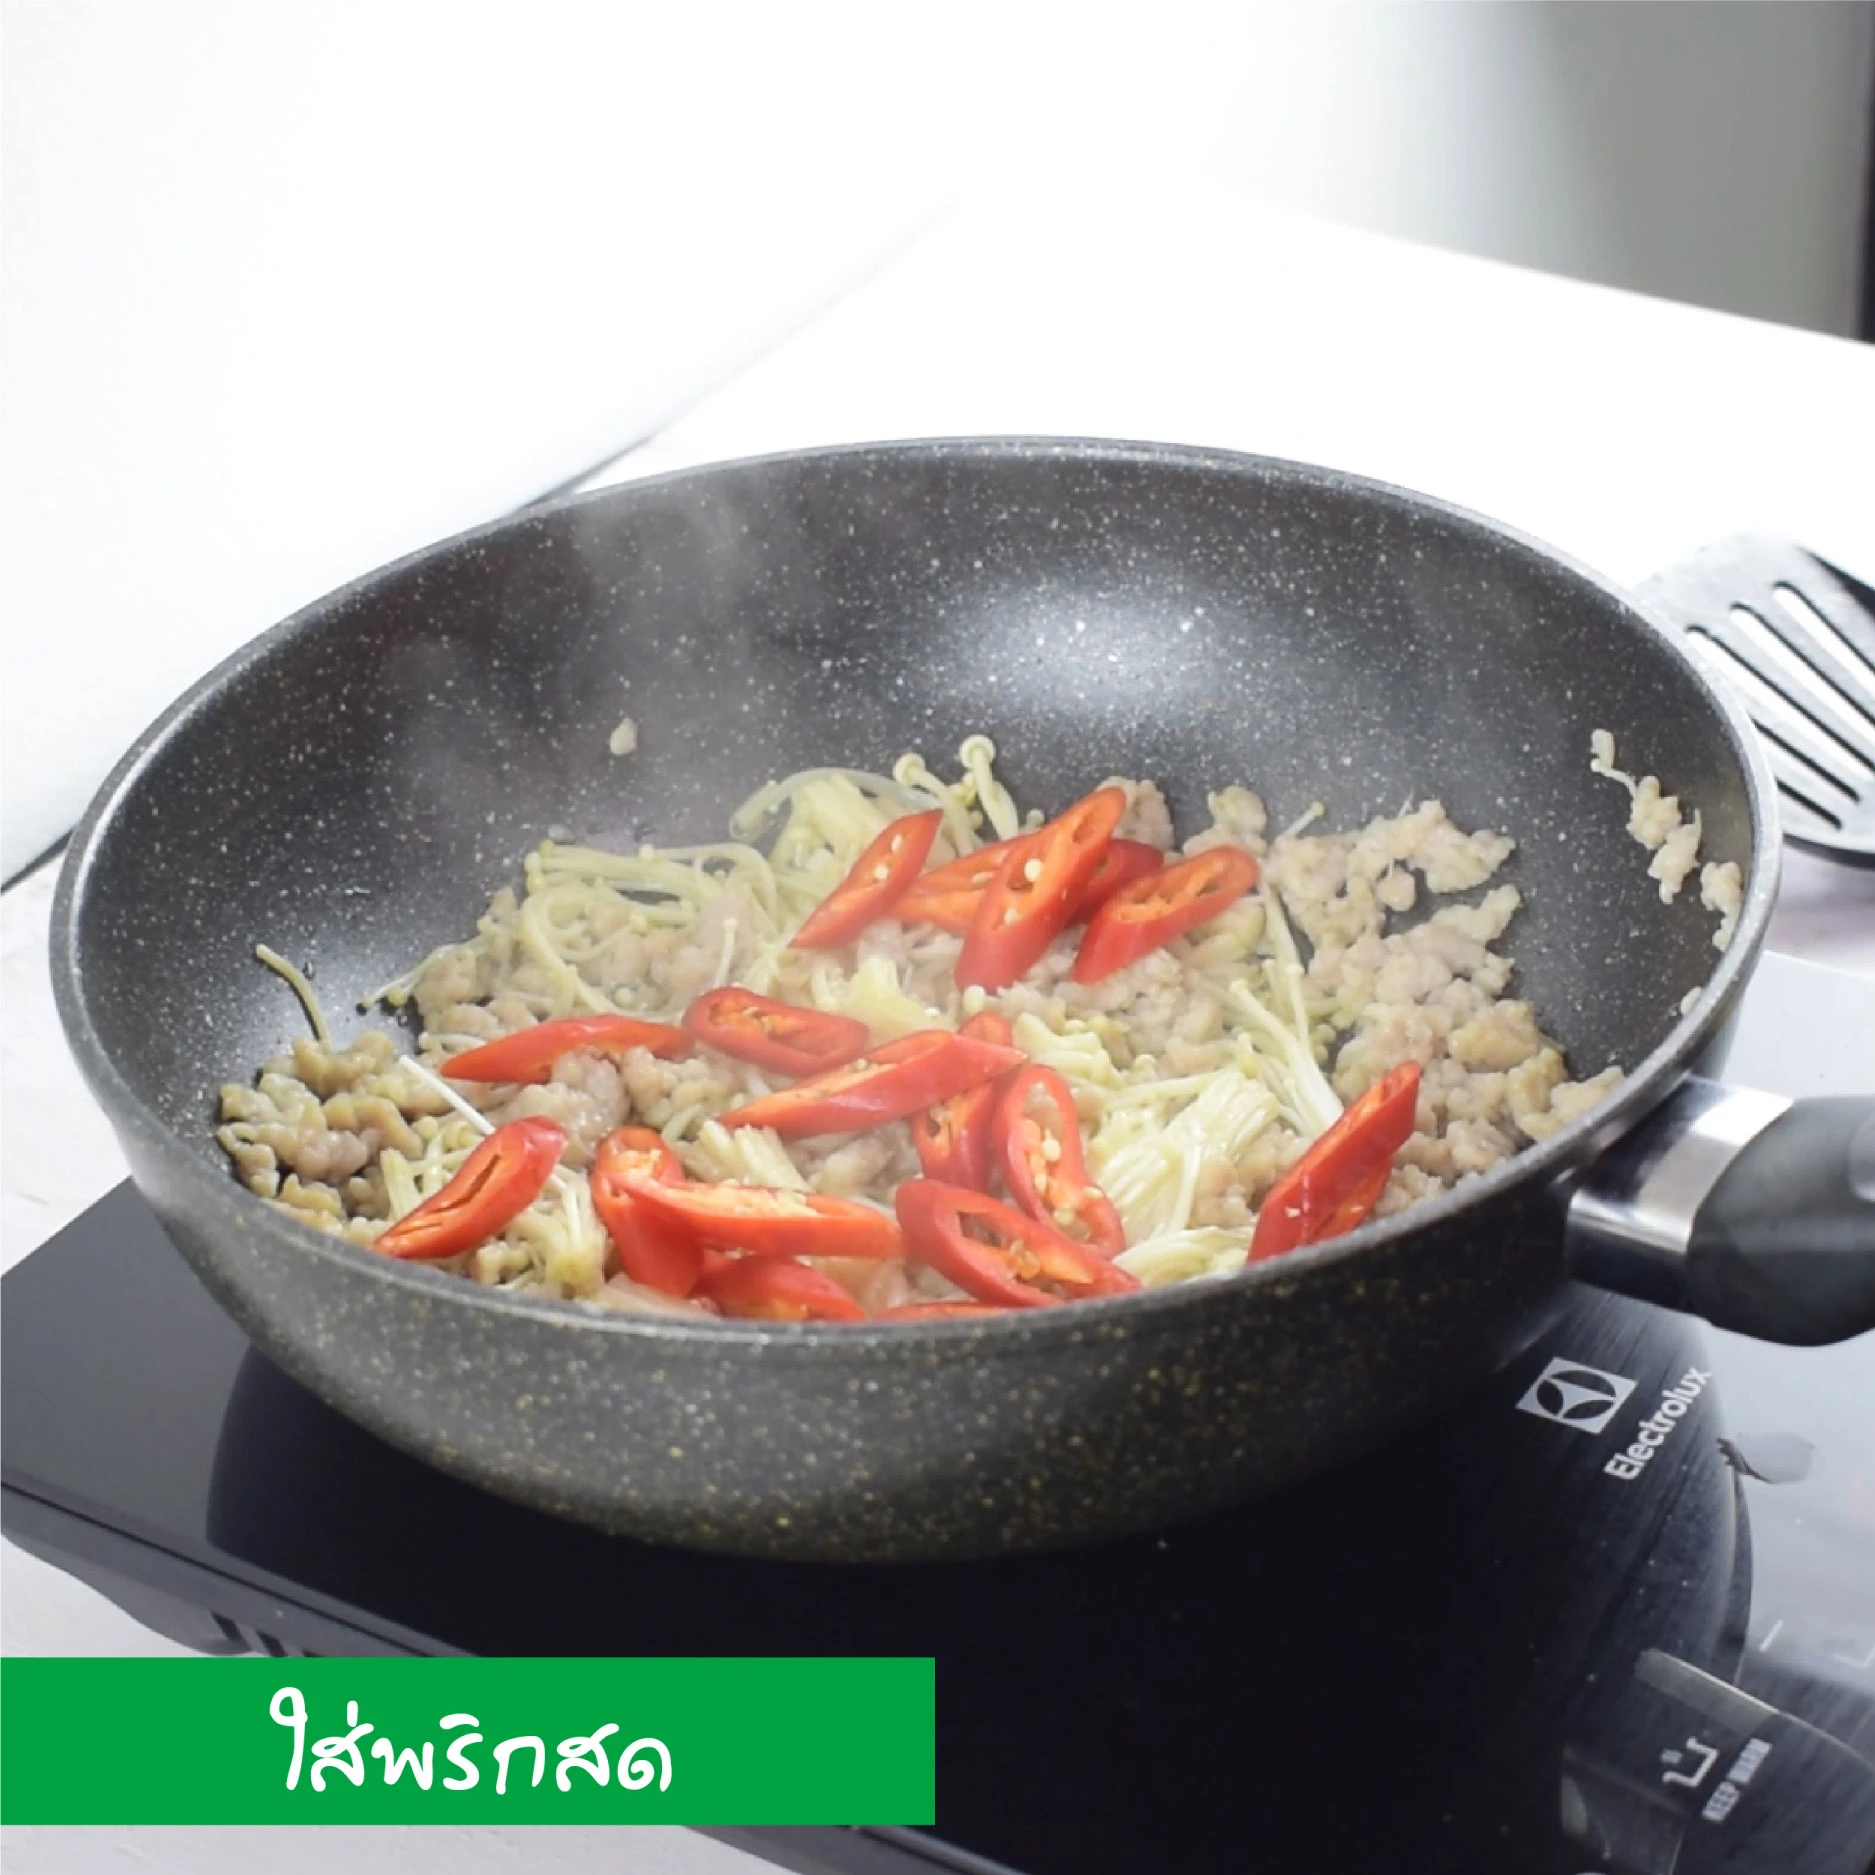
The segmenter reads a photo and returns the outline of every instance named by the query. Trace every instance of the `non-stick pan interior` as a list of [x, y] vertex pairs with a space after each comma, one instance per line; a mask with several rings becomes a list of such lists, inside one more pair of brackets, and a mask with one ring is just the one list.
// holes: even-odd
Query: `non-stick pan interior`
[[[1462, 824], [1504, 828], [1520, 842], [1508, 874], [1528, 897], [1510, 941], [1526, 992], [1581, 1072], [1636, 1061], [1664, 1036], [1718, 957], [1695, 890], [1664, 906], [1625, 827], [1627, 795], [1589, 770], [1590, 731], [1612, 729], [1625, 766], [1656, 773], [1703, 814], [1708, 856], [1748, 860], [1748, 791], [1726, 723], [1680, 661], [1612, 594], [1530, 546], [1434, 505], [1316, 470], [1118, 445], [925, 444], [775, 459], [615, 489], [448, 544], [313, 607], [206, 685], [147, 748], [92, 853], [75, 935], [82, 990], [107, 1052], [144, 1102], [210, 1156], [214, 1094], [302, 1028], [289, 994], [252, 959], [258, 941], [308, 965], [329, 1010], [357, 1030], [356, 997], [458, 934], [550, 829], [609, 844], [721, 838], [731, 808], [771, 776], [823, 762], [883, 769], [910, 747], [944, 770], [966, 733], [989, 732], [1018, 801], [1054, 810], [1113, 773], [1157, 778], [1186, 830], [1202, 822], [1205, 792], [1239, 781], [1264, 793], [1278, 827], [1320, 800], [1335, 828], [1436, 795]], [[615, 758], [607, 738], [626, 715], [639, 726], [636, 752]]]

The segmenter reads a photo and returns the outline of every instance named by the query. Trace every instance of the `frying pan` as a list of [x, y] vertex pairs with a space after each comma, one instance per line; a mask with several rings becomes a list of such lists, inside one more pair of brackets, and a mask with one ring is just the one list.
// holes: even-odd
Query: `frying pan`
[[[266, 1352], [331, 1404], [398, 1445], [501, 1494], [623, 1534], [760, 1556], [910, 1560], [1069, 1544], [1189, 1516], [1336, 1464], [1478, 1381], [1540, 1332], [1571, 1269], [1759, 1334], [1820, 1341], [1875, 1326], [1875, 1124], [1870, 1103], [1771, 1102], [1708, 1082], [1768, 923], [1779, 854], [1769, 778], [1743, 718], [1621, 591], [1537, 543], [1431, 499], [1314, 467], [1163, 446], [1002, 438], [840, 448], [707, 468], [559, 502], [420, 552], [317, 603], [239, 653], [177, 703], [122, 761], [75, 837], [57, 904], [52, 958], [62, 1019], [143, 1191], [206, 1285]], [[279, 1048], [298, 1012], [252, 961], [257, 939], [309, 964], [334, 1011], [461, 932], [551, 826], [606, 845], [714, 838], [736, 802], [776, 774], [828, 761], [879, 768], [910, 747], [938, 759], [975, 730], [992, 734], [1016, 799], [1054, 810], [1114, 772], [1158, 778], [1187, 832], [1211, 789], [1248, 782], [1282, 824], [1318, 799], [1341, 828], [1436, 795], [1459, 822], [1513, 832], [1520, 985], [1581, 1074], [1620, 1062], [1619, 1091], [1545, 1142], [1421, 1208], [1233, 1276], [1052, 1310], [887, 1328], [650, 1320], [516, 1298], [320, 1237], [241, 1189], [211, 1138], [216, 1087]], [[1593, 729], [1703, 813], [1706, 855], [1742, 865], [1744, 911], [1723, 957], [1693, 892], [1664, 905], [1625, 826], [1627, 797], [1588, 766]], [[636, 754], [614, 759], [607, 734], [629, 712], [641, 727]]]

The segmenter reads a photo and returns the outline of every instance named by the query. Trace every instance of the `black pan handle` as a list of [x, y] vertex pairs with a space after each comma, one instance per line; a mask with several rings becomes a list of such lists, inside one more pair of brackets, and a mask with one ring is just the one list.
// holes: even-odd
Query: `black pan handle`
[[1691, 1078], [1595, 1165], [1570, 1198], [1565, 1246], [1573, 1273], [1587, 1282], [1700, 1315], [1718, 1326], [1772, 1341], [1803, 1345], [1840, 1341], [1875, 1328], [1875, 1096], [1795, 1101]]

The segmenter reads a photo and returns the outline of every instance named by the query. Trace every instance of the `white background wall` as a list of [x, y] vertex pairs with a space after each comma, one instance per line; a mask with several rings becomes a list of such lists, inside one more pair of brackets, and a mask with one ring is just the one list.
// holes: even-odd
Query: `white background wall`
[[1875, 8], [1833, 0], [1415, 0], [1336, 4], [1254, 6], [1244, 15], [1238, 84], [1213, 142], [1219, 172], [1294, 206], [1378, 230], [1670, 298], [1839, 333], [1852, 332], [1875, 40]]
[[[962, 0], [942, 8], [385, 0], [5, 0], [0, 9], [0, 874], [10, 874], [67, 827], [115, 754], [174, 692], [255, 631], [354, 573], [540, 491], [636, 439], [857, 278], [960, 191], [1037, 168], [1078, 174], [1185, 162], [1297, 207], [1537, 266], [1839, 331], [1849, 320], [1871, 40], [1868, 4], [1270, 0], [1125, 9]], [[1204, 254], [1167, 292], [1203, 292]]]

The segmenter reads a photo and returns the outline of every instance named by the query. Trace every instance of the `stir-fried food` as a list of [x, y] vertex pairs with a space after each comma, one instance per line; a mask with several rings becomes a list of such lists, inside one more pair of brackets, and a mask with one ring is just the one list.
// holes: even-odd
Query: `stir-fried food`
[[743, 804], [722, 843], [624, 853], [549, 841], [527, 859], [523, 889], [498, 891], [472, 937], [442, 947], [370, 1001], [415, 1014], [410, 1050], [377, 1030], [341, 1047], [323, 1029], [222, 1095], [221, 1141], [248, 1187], [325, 1231], [513, 1292], [628, 1310], [794, 1323], [967, 1319], [1215, 1276], [1334, 1237], [1479, 1174], [1599, 1099], [1619, 1071], [1576, 1083], [1495, 949], [1522, 901], [1498, 875], [1514, 844], [1499, 832], [1464, 833], [1435, 801], [1344, 835], [1311, 831], [1320, 809], [1270, 840], [1259, 798], [1236, 786], [1209, 797], [1210, 823], [1177, 846], [1169, 808], [1153, 782], [1113, 778], [1049, 818], [1018, 813], [984, 737], [969, 738], [949, 783], [909, 754], [887, 776], [828, 767], [786, 777]]

